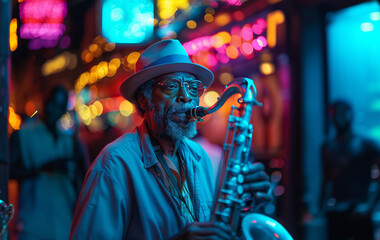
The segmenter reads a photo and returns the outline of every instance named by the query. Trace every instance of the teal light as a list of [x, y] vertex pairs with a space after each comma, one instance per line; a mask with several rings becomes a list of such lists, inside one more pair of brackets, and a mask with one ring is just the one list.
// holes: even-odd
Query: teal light
[[379, 66], [380, 46], [380, 26], [379, 15], [380, 5], [376, 0], [359, 4], [337, 11], [329, 13], [327, 17], [327, 48], [328, 76], [329, 102], [341, 99], [348, 101], [353, 106], [354, 112], [354, 119], [353, 128], [356, 133], [369, 137], [374, 138], [380, 143], [380, 128], [379, 124], [380, 114], [380, 70]]
[[362, 23], [360, 26], [360, 27], [363, 32], [367, 32], [375, 30], [374, 29], [374, 27], [372, 23]]
[[126, 1], [122, 0], [102, 0], [102, 30], [103, 36], [107, 38], [108, 41], [116, 43], [127, 44], [139, 44], [150, 40], [153, 34], [154, 16], [154, 8], [152, 0], [130, 0]]

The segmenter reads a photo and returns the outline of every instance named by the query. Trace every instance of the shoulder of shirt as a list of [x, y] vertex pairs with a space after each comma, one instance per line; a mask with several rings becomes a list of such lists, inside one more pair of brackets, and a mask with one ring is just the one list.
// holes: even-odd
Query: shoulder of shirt
[[118, 165], [127, 162], [123, 159], [126, 159], [128, 153], [132, 152], [136, 152], [140, 151], [139, 142], [139, 138], [137, 132], [131, 133], [126, 133], [104, 147], [92, 164], [89, 171], [108, 171], [111, 165]]

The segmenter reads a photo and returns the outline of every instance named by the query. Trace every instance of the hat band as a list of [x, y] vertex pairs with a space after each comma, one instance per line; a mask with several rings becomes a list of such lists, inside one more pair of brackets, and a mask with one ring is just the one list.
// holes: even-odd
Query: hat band
[[174, 55], [169, 55], [165, 57], [161, 58], [158, 60], [153, 62], [141, 69], [142, 70], [146, 68], [151, 67], [157, 65], [169, 64], [176, 63], [192, 63], [187, 55], [182, 55], [176, 54]]

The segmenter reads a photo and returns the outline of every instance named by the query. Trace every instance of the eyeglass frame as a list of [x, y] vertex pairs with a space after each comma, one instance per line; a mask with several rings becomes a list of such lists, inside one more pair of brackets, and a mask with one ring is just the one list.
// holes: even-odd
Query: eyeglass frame
[[[177, 92], [170, 94], [171, 93], [166, 93], [164, 88], [166, 84], [167, 81], [173, 81], [177, 83], [183, 90], [185, 85], [187, 86], [186, 89], [190, 97], [191, 96], [193, 98], [200, 97], [204, 94], [206, 87], [203, 83], [203, 82], [197, 79], [193, 79], [188, 81], [186, 81], [187, 78], [180, 79], [176, 78], [172, 78], [160, 80], [159, 82], [154, 83], [154, 85], [159, 86], [164, 93], [168, 95], [173, 95], [172, 97], [176, 96], [178, 93], [180, 89], [179, 87], [177, 91]], [[198, 86], [198, 93], [195, 95], [191, 94], [191, 92], [189, 88], [191, 83], [199, 83]], [[199, 90], [202, 89], [202, 91]]]

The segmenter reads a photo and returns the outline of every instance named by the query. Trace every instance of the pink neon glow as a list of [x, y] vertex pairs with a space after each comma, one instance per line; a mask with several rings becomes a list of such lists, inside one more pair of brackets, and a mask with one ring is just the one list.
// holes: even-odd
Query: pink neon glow
[[253, 30], [249, 27], [244, 27], [241, 31], [241, 36], [244, 40], [248, 41], [252, 39], [253, 35]]
[[65, 26], [63, 22], [67, 14], [67, 4], [65, 0], [25, 0], [20, 3], [20, 16], [22, 23], [20, 27], [20, 37], [26, 39], [32, 39], [36, 38], [45, 39], [59, 39], [65, 31]]
[[208, 54], [207, 59], [207, 64], [212, 67], [216, 65], [218, 61], [217, 60], [216, 56], [215, 55], [211, 53], [212, 54]]
[[47, 0], [43, 1], [39, 0], [25, 0], [20, 3], [20, 17], [23, 22], [37, 21], [46, 22], [53, 19], [62, 22], [64, 18], [67, 14], [67, 9], [66, 2], [58, 0]]
[[262, 26], [258, 24], [254, 24], [252, 27], [253, 32], [258, 35], [263, 33], [264, 29], [265, 28], [260, 27]]
[[183, 45], [186, 51], [189, 55], [193, 55], [200, 51], [200, 50], [205, 51], [209, 50], [212, 46], [211, 45], [211, 38], [210, 36], [206, 36], [204, 37], [198, 38], [193, 40], [189, 42], [184, 43]]
[[216, 50], [216, 51], [220, 53], [223, 53], [224, 54], [226, 50], [226, 45], [225, 44], [220, 47], [214, 49]]
[[240, 0], [227, 0], [227, 3], [230, 5], [240, 6], [242, 3], [242, 1]]
[[263, 36], [259, 36], [257, 39], [259, 43], [260, 40], [262, 47], [266, 47], [267, 45], [267, 41], [265, 37]]
[[240, 35], [241, 29], [239, 26], [233, 26], [231, 29], [231, 35]]
[[226, 54], [218, 53], [217, 54], [217, 58], [219, 62], [223, 63], [227, 63], [229, 62], [229, 58]]
[[242, 52], [244, 55], [248, 55], [252, 53], [253, 53], [253, 47], [250, 43], [246, 42], [244, 42], [241, 47]]
[[261, 18], [260, 18], [256, 20], [256, 24], [260, 25], [262, 29], [265, 29], [267, 24], [265, 19]]
[[262, 44], [261, 40], [259, 43], [258, 39], [254, 39], [252, 42], [252, 48], [253, 46], [254, 50], [259, 51], [261, 51], [263, 47]]

